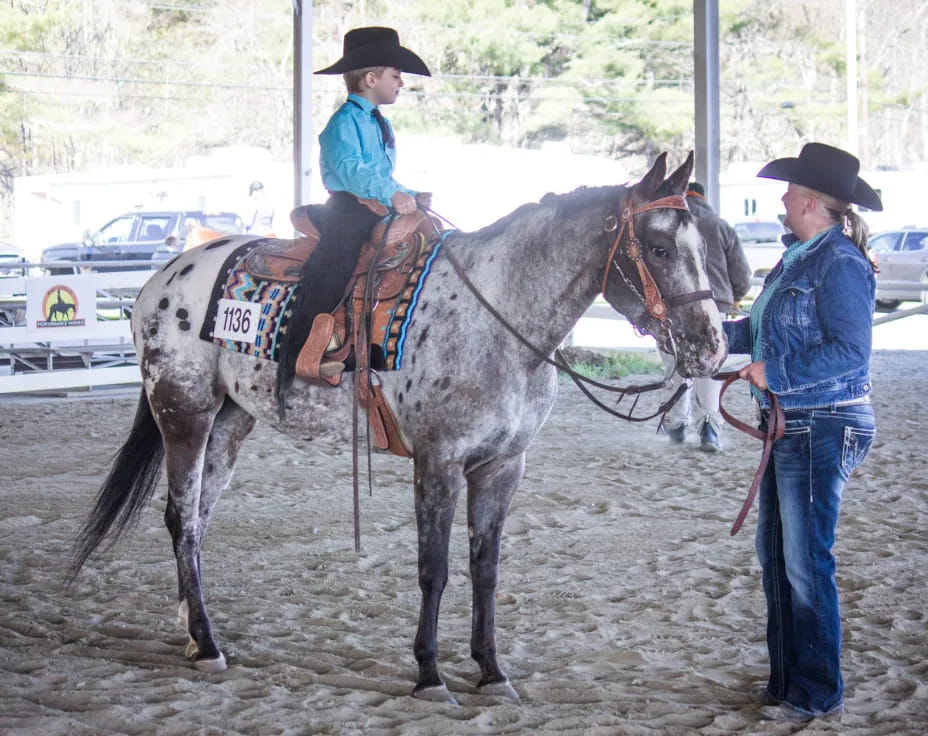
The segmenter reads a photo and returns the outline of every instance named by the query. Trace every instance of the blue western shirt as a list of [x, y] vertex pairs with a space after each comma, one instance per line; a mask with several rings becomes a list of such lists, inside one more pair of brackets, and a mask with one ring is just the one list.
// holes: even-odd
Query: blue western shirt
[[[751, 317], [722, 323], [732, 353], [753, 354], [753, 360], [765, 360], [765, 373], [769, 390], [777, 395], [783, 409], [822, 407], [867, 396], [872, 390], [869, 373], [875, 288], [875, 279], [870, 262], [836, 225], [797, 252], [794, 259], [784, 258], [767, 276], [764, 286], [765, 295], [760, 305], [759, 342], [755, 348]], [[798, 244], [795, 236], [786, 236], [792, 242]], [[766, 406], [764, 395], [760, 400]]]
[[370, 101], [357, 94], [351, 94], [343, 105], [333, 114], [319, 138], [320, 150], [320, 168], [323, 184], [329, 192], [345, 191], [364, 199], [373, 199], [390, 208], [392, 196], [399, 190], [415, 197], [416, 192], [403, 187], [393, 179], [396, 153], [395, 146], [385, 146], [380, 126], [372, 114], [375, 107]]

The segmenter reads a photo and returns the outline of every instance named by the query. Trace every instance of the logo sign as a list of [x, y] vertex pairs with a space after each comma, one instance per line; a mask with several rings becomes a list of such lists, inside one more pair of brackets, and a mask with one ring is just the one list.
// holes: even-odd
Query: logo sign
[[94, 276], [68, 276], [32, 278], [26, 280], [26, 308], [27, 330], [30, 337], [44, 339], [57, 339], [61, 337], [80, 336], [96, 324], [96, 292]]
[[83, 326], [86, 320], [82, 317], [77, 317], [79, 302], [77, 295], [72, 288], [64, 284], [56, 284], [43, 295], [41, 309], [43, 319], [35, 324], [37, 328]]
[[215, 326], [213, 332], [213, 338], [232, 340], [251, 344], [255, 343], [261, 315], [262, 304], [258, 303], [228, 299], [219, 299]]

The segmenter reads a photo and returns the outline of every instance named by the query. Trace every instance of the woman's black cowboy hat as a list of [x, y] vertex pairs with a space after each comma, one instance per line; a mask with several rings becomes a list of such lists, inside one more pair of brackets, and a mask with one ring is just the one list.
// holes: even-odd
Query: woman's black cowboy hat
[[399, 44], [398, 34], [394, 29], [385, 27], [363, 27], [350, 30], [345, 34], [343, 42], [343, 56], [336, 63], [313, 73], [318, 74], [341, 74], [352, 70], [383, 66], [396, 68], [404, 72], [426, 76], [431, 76], [429, 69], [419, 56]]
[[804, 145], [798, 158], [780, 158], [768, 163], [758, 172], [757, 176], [798, 184], [832, 196], [839, 200], [860, 205], [875, 211], [883, 211], [882, 203], [878, 194], [862, 179], [858, 176], [860, 162], [855, 156], [841, 149], [824, 144], [812, 142]]

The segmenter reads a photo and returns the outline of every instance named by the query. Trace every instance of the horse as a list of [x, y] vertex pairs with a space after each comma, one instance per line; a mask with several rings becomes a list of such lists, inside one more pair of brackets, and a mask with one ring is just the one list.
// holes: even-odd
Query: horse
[[[682, 196], [692, 171], [692, 156], [665, 180], [666, 154], [661, 154], [641, 181], [633, 186], [582, 187], [567, 194], [548, 194], [476, 232], [450, 231], [432, 265], [406, 336], [406, 356], [399, 370], [377, 374], [412, 458], [421, 604], [414, 649], [419, 675], [411, 695], [427, 700], [455, 703], [439, 671], [437, 635], [439, 605], [448, 577], [449, 538], [459, 493], [466, 489], [472, 604], [471, 655], [481, 669], [477, 691], [514, 699], [519, 697], [497, 659], [495, 605], [501, 537], [510, 502], [524, 474], [526, 451], [551, 410], [557, 391], [557, 370], [547, 361], [600, 292], [618, 312], [676, 356], [678, 369], [687, 376], [712, 375], [726, 358], [726, 344], [705, 271], [705, 247]], [[200, 551], [214, 505], [229, 484], [243, 442], [258, 420], [305, 439], [323, 432], [343, 432], [352, 407], [354, 374], [346, 373], [338, 387], [297, 379], [286, 396], [286, 411], [281, 415], [275, 395], [276, 363], [226, 349], [198, 337], [197, 328], [207, 315], [212, 285], [228, 256], [253, 237], [228, 236], [178, 255], [145, 283], [132, 311], [132, 328], [143, 384], [134, 422], [77, 540], [69, 574], [71, 581], [104, 540], [115, 543], [151, 497], [164, 466], [169, 491], [164, 519], [171, 536], [177, 567], [180, 618], [190, 638], [185, 654], [201, 672], [218, 672], [226, 667], [204, 604]], [[520, 340], [482, 305], [491, 304]]]
[[57, 290], [57, 301], [51, 304], [49, 311], [48, 318], [51, 321], [55, 321], [55, 315], [60, 315], [63, 320], [69, 320], [69, 313], [73, 313], [75, 309], [74, 304], [63, 300], [60, 289]]

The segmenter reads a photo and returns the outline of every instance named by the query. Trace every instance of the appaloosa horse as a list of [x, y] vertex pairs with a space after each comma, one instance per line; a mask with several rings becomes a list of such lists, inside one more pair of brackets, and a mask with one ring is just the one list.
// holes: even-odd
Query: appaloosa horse
[[[459, 492], [466, 487], [473, 602], [471, 653], [481, 669], [480, 691], [518, 698], [498, 662], [495, 640], [495, 601], [501, 534], [511, 499], [523, 475], [526, 450], [547, 417], [557, 394], [556, 371], [490, 315], [448, 260], [449, 250], [475, 290], [540, 352], [550, 356], [601, 291], [613, 307], [675, 354], [678, 366], [685, 375], [709, 375], [721, 365], [726, 351], [719, 314], [708, 290], [703, 243], [681, 196], [691, 173], [692, 157], [666, 180], [664, 154], [637, 185], [580, 189], [523, 206], [482, 231], [450, 234], [432, 265], [406, 336], [406, 356], [399, 370], [378, 375], [413, 459], [421, 610], [413, 651], [420, 668], [413, 694], [421, 698], [454, 702], [439, 673], [437, 635], [439, 603], [447, 581], [449, 537]], [[206, 672], [223, 670], [226, 662], [214, 638], [203, 600], [200, 551], [212, 508], [230, 481], [239, 450], [258, 419], [302, 438], [346, 426], [352, 401], [352, 373], [336, 388], [297, 380], [286, 398], [287, 411], [281, 419], [274, 393], [277, 363], [234, 352], [199, 337], [219, 271], [235, 249], [255, 238], [240, 236], [218, 240], [179, 255], [146, 283], [133, 309], [132, 326], [144, 384], [132, 432], [120, 451], [80, 537], [71, 572], [73, 577], [104, 540], [114, 541], [133, 522], [154, 491], [164, 461], [169, 486], [165, 521], [171, 535], [178, 569], [180, 612], [190, 637], [186, 655]]]

